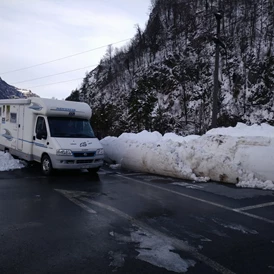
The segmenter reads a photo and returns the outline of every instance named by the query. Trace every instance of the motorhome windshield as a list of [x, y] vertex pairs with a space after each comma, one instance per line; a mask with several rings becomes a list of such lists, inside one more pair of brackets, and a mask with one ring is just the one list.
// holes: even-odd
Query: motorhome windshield
[[48, 121], [51, 137], [70, 138], [95, 138], [95, 136], [91, 126], [88, 120], [66, 117], [48, 117]]

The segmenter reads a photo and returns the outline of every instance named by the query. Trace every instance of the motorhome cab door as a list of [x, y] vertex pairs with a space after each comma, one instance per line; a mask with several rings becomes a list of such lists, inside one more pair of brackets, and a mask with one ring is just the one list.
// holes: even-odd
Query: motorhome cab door
[[33, 138], [34, 142], [33, 147], [33, 151], [34, 159], [39, 161], [41, 158], [42, 153], [46, 151], [48, 146], [48, 136], [49, 136], [48, 132], [45, 118], [42, 116], [37, 116], [36, 123], [35, 125]]

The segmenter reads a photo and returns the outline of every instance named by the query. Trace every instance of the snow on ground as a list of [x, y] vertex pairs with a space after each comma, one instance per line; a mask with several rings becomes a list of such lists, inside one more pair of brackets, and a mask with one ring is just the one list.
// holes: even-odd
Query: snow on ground
[[5, 153], [0, 151], [0, 171], [3, 171], [17, 169], [23, 168], [24, 166], [20, 160], [17, 160], [12, 157], [9, 153]]
[[[192, 260], [187, 258], [183, 258], [178, 254], [176, 253], [175, 248], [160, 238], [140, 228], [136, 227], [138, 229], [130, 231], [130, 236], [125, 236], [121, 234], [110, 232], [110, 235], [116, 239], [120, 244], [127, 243], [133, 243], [138, 254], [136, 257], [138, 259], [173, 272], [182, 273], [187, 272], [189, 268], [195, 266], [196, 262]], [[125, 259], [127, 255], [120, 252], [112, 252], [112, 250], [109, 254], [112, 261], [110, 265], [115, 267], [117, 272], [118, 268], [123, 266]]]
[[225, 135], [241, 137], [252, 136], [257, 136], [270, 137], [274, 138], [274, 127], [267, 124], [263, 124], [259, 125], [256, 124], [249, 126], [243, 123], [238, 123], [236, 127], [218, 128], [209, 130], [206, 134], [213, 135]]
[[240, 187], [248, 187], [274, 190], [274, 173], [273, 169], [274, 155], [274, 127], [265, 124], [259, 125], [248, 126], [239, 122], [236, 127], [212, 129], [202, 136], [193, 135], [184, 137], [172, 133], [168, 133], [163, 136], [158, 132], [151, 132], [143, 131], [137, 134], [131, 133], [124, 133], [118, 137], [107, 137], [100, 141], [104, 147], [106, 155], [105, 160], [111, 163], [114, 163], [124, 168], [138, 171], [199, 181], [213, 180], [223, 182], [236, 183]]

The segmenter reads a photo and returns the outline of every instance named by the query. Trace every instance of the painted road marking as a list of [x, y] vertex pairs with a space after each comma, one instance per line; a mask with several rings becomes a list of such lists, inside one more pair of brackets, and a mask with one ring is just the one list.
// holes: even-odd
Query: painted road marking
[[[70, 191], [58, 189], [54, 189], [62, 194], [67, 198], [72, 201], [79, 206], [90, 213], [91, 209], [81, 202], [85, 202], [91, 204], [109, 211], [127, 220], [133, 224], [139, 227], [160, 238], [167, 243], [178, 249], [189, 253], [196, 259], [207, 265], [216, 271], [223, 274], [233, 274], [235, 273], [223, 266], [211, 259], [200, 253], [199, 253], [197, 249], [190, 246], [185, 242], [181, 240], [171, 237], [157, 230], [156, 230], [142, 222], [127, 214], [111, 206], [90, 199], [86, 197], [80, 197], [85, 193], [77, 191]], [[85, 196], [88, 196], [90, 193], [86, 192]], [[74, 200], [78, 197], [77, 204]]]
[[[154, 176], [158, 178], [158, 179], [162, 179], [162, 177], [157, 177], [156, 175], [144, 173], [145, 172], [136, 172], [122, 173], [118, 171], [120, 170], [116, 170], [115, 172], [116, 174], [120, 174], [122, 175], [124, 174], [126, 176], [132, 176], [136, 175], [136, 177], [143, 176], [148, 176], [146, 177], [153, 176]], [[107, 174], [111, 173], [111, 175], [114, 171], [115, 170], [108, 170], [101, 168], [100, 171], [96, 172], [99, 173], [101, 171], [105, 172]]]
[[237, 208], [238, 211], [242, 211], [254, 209], [259, 208], [270, 206], [273, 206], [274, 204], [274, 202], [270, 202], [268, 203], [264, 203], [250, 206], [239, 208]]
[[217, 207], [234, 212], [256, 219], [267, 222], [267, 223], [274, 224], [274, 220], [272, 220], [256, 215], [241, 211], [240, 210], [231, 208], [217, 203], [206, 200], [189, 195], [185, 194], [172, 190], [159, 186], [145, 182], [144, 182], [140, 180], [125, 176], [120, 174], [115, 174], [118, 176], [135, 182], [140, 183], [147, 186], [161, 190], [174, 194], [187, 198], [211, 205]]
[[201, 189], [205, 187], [192, 183], [193, 184], [181, 182], [173, 182], [170, 184], [175, 185], [182, 186], [188, 188], [197, 189]]
[[93, 210], [84, 204], [78, 201], [76, 198], [77, 197], [85, 193], [78, 191], [74, 192], [65, 190], [57, 189], [54, 190], [62, 194], [68, 199], [75, 204], [82, 208], [88, 212], [92, 214], [96, 214], [97, 212]]
[[[145, 173], [141, 173], [135, 172], [137, 173], [128, 173], [124, 175], [128, 176], [132, 176], [134, 175], [138, 176], [142, 176], [147, 175]], [[118, 173], [121, 174], [123, 173]]]

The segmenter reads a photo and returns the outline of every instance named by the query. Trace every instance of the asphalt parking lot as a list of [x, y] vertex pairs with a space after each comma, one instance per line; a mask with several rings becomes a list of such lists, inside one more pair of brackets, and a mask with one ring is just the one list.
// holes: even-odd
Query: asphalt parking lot
[[114, 170], [105, 165], [97, 175], [93, 176], [86, 172], [59, 172], [49, 178], [42, 176], [36, 166], [28, 168], [0, 173], [0, 273], [175, 273], [274, 273], [274, 262], [273, 258], [274, 248], [274, 191], [238, 188], [233, 185], [218, 184], [214, 182], [198, 183], [154, 175], [128, 171]]

